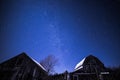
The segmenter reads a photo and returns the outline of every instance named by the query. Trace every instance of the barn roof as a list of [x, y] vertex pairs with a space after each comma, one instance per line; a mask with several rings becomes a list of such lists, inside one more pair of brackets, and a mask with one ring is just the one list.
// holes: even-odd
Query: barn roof
[[104, 64], [96, 57], [92, 55], [90, 55], [84, 58], [76, 65], [74, 69], [76, 70], [74, 71], [82, 69], [85, 65], [91, 64], [92, 66], [92, 64], [102, 66], [104, 66]]
[[17, 58], [23, 57], [23, 59], [28, 59], [34, 63], [36, 65], [41, 68], [45, 71], [47, 70], [39, 63], [34, 59], [26, 54], [27, 53], [23, 52], [22, 53], [14, 57], [12, 57], [12, 58], [7, 60], [0, 64], [10, 63], [8, 62], [10, 62], [14, 59], [19, 59]]

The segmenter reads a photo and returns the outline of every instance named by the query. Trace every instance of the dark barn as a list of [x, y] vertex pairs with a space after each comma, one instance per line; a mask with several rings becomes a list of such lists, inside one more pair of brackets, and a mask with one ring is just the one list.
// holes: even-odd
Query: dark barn
[[0, 80], [45, 80], [46, 77], [47, 79], [47, 74], [45, 70], [40, 64], [30, 57], [28, 56], [24, 53], [21, 54], [6, 61], [0, 64]]
[[109, 77], [109, 73], [107, 69], [101, 61], [96, 57], [92, 55], [90, 55], [88, 56], [82, 60], [76, 65], [75, 70], [76, 71], [71, 72], [70, 75], [70, 80], [109, 80], [108, 77]]

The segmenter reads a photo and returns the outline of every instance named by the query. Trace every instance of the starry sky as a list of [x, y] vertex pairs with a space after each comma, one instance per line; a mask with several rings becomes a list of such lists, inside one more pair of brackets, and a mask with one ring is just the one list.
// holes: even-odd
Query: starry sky
[[58, 59], [59, 63], [55, 68], [55, 71], [59, 73], [66, 71], [64, 70], [73, 71], [76, 64], [80, 61], [85, 57], [91, 54], [99, 58], [105, 65], [106, 66], [116, 66], [120, 65], [120, 27], [120, 0], [0, 0], [0, 62], [2, 62], [9, 59], [10, 58], [19, 54], [22, 52], [26, 52], [30, 57], [32, 57], [39, 62], [39, 61], [43, 59], [50, 54], [53, 54]]

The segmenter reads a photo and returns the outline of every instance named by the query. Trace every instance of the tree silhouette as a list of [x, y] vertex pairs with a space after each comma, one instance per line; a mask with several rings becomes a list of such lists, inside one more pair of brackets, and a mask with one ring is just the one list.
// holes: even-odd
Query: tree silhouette
[[58, 61], [58, 59], [53, 55], [48, 55], [47, 57], [40, 61], [40, 63], [46, 70], [48, 74], [52, 74], [56, 71], [54, 71], [54, 67], [57, 65]]

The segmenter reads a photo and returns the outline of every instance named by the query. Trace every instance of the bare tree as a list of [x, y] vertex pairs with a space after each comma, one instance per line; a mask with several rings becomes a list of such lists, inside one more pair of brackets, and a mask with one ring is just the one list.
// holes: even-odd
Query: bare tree
[[54, 72], [54, 68], [58, 63], [58, 59], [53, 55], [48, 55], [45, 59], [41, 60], [40, 63], [46, 70], [48, 73], [49, 74], [55, 73]]

